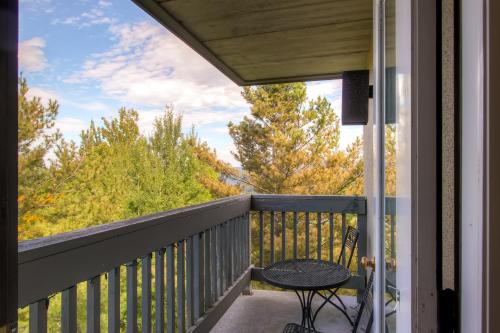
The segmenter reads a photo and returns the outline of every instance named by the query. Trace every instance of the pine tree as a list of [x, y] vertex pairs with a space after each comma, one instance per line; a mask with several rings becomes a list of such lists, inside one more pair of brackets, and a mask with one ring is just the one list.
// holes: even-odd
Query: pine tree
[[251, 106], [251, 116], [245, 118], [238, 124], [229, 123], [229, 131], [236, 147], [235, 158], [240, 162], [258, 191], [273, 193], [330, 194], [344, 194], [349, 193], [362, 194], [362, 180], [363, 172], [361, 154], [361, 140], [356, 140], [345, 152], [339, 149], [340, 131], [339, 120], [329, 102], [324, 98], [319, 97], [314, 100], [307, 100], [305, 83], [294, 83], [244, 88], [243, 96]]

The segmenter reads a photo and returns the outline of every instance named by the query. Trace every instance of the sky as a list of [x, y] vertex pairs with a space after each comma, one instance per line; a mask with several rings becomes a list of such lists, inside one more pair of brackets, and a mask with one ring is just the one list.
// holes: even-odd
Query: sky
[[[230, 153], [235, 150], [227, 129], [228, 121], [238, 122], [251, 113], [249, 107], [241, 96], [241, 88], [234, 83], [135, 5], [132, 1], [82, 0], [67, 1], [59, 0], [20, 0], [19, 66], [30, 87], [30, 94], [46, 101], [50, 98], [59, 100], [60, 108], [56, 127], [60, 129], [65, 138], [79, 142], [79, 132], [87, 127], [92, 119], [99, 125], [102, 117], [108, 118], [116, 115], [120, 107], [135, 108], [139, 113], [139, 125], [143, 133], [149, 135], [154, 119], [165, 110], [165, 105], [172, 105], [176, 111], [183, 114], [184, 130], [187, 131], [194, 125], [199, 137], [215, 149], [220, 158], [236, 166], [239, 164]], [[308, 98], [326, 97], [340, 116], [341, 108], [341, 80], [311, 82], [307, 84]], [[362, 136], [362, 126], [342, 126], [341, 131], [341, 148], [345, 148], [357, 136]]]

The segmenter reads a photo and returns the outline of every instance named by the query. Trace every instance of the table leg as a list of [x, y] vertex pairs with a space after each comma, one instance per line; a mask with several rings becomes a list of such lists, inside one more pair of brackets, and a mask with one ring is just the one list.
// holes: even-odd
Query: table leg
[[309, 331], [306, 332], [315, 332], [316, 330], [314, 324], [315, 317], [314, 312], [312, 308], [312, 302], [316, 291], [295, 291], [299, 299], [301, 304], [302, 314], [301, 326]]

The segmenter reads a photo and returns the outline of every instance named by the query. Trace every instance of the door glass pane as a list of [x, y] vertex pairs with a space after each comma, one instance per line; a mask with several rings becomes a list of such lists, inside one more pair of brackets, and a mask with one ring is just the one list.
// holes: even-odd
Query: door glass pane
[[386, 197], [385, 212], [385, 266], [386, 270], [385, 275], [385, 305], [386, 326], [388, 332], [396, 332], [396, 318], [398, 314], [398, 305], [399, 299], [398, 284], [396, 272], [397, 264], [397, 251], [396, 240], [398, 236], [396, 225], [397, 221], [396, 214], [397, 180], [397, 127], [396, 70], [396, 35], [395, 0], [386, 0], [385, 17], [385, 121], [385, 193]]

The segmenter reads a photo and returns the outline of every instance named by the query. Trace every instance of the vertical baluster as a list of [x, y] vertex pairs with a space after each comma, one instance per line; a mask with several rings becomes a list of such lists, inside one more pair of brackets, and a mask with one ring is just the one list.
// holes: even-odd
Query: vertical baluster
[[212, 288], [212, 302], [216, 301], [218, 297], [218, 290], [217, 286], [218, 280], [217, 259], [217, 245], [216, 247], [217, 242], [217, 238], [216, 228], [214, 227], [211, 231], [211, 269], [212, 275], [211, 279], [212, 285], [211, 290]]
[[217, 226], [212, 227], [212, 242], [211, 246], [212, 264], [212, 286], [213, 302], [217, 302], [219, 295], [219, 279], [220, 281], [219, 271], [218, 260], [219, 262], [218, 253], [218, 237]]
[[228, 275], [229, 281], [228, 288], [232, 285], [233, 281], [233, 264], [234, 258], [232, 248], [232, 229], [234, 221], [234, 219], [228, 223], [228, 271]]
[[227, 256], [226, 260], [227, 268], [227, 284], [226, 286], [228, 290], [232, 283], [231, 278], [231, 271], [232, 273], [231, 264], [232, 260], [231, 253], [231, 226], [232, 220], [231, 220], [227, 223], [226, 228], [226, 245], [227, 243], [226, 252]]
[[177, 301], [178, 309], [177, 313], [178, 333], [184, 333], [185, 331], [185, 283], [185, 268], [184, 245], [184, 241], [179, 241], [177, 247]]
[[126, 333], [137, 333], [137, 262], [138, 261], [134, 260], [126, 265], [127, 285], [127, 308], [126, 312], [127, 316], [126, 327]]
[[334, 260], [334, 216], [332, 212], [330, 212], [329, 215], [329, 259], [332, 263]]
[[309, 212], [306, 212], [305, 215], [305, 254], [307, 259], [309, 259], [310, 255], [310, 244], [309, 237], [310, 233], [309, 231], [310, 227], [310, 223]]
[[[360, 258], [367, 255], [367, 218], [366, 214], [357, 214], [357, 225], [359, 233], [358, 243], [357, 250], [357, 269], [358, 275], [362, 277], [366, 277], [366, 272], [362, 267]], [[357, 291], [358, 303], [362, 298], [364, 293], [363, 289]]]
[[282, 233], [281, 237], [282, 237], [281, 259], [284, 260], [286, 259], [286, 212], [282, 211], [284, 212], [281, 212]]
[[246, 260], [245, 261], [246, 249], [246, 240], [245, 227], [246, 223], [245, 220], [245, 216], [244, 214], [241, 218], [240, 226], [241, 240], [241, 253], [240, 270], [240, 274], [244, 273], [245, 268]]
[[230, 227], [230, 236], [229, 241], [230, 239], [230, 245], [231, 271], [231, 285], [233, 284], [235, 275], [235, 264], [236, 260], [235, 249], [235, 227], [237, 220], [236, 218], [231, 222]]
[[[342, 213], [342, 242], [346, 241], [345, 240], [346, 228], [346, 213]], [[344, 247], [342, 255], [342, 265], [346, 266], [346, 252]]]
[[246, 219], [245, 221], [246, 216], [244, 214], [241, 219], [241, 223], [240, 227], [241, 233], [241, 243], [242, 241], [241, 248], [241, 273], [243, 273], [245, 268], [246, 260], [245, 261], [246, 249], [246, 231], [245, 233]]
[[205, 231], [205, 238], [204, 242], [205, 248], [205, 268], [204, 275], [205, 281], [204, 285], [205, 289], [205, 309], [208, 309], [212, 305], [211, 292], [211, 269], [212, 271], [211, 258], [211, 230], [209, 229]]
[[241, 273], [241, 269], [242, 249], [243, 247], [241, 233], [241, 226], [242, 218], [238, 217], [236, 221], [235, 228], [235, 245], [236, 263], [236, 267], [235, 280]]
[[234, 238], [234, 242], [235, 258], [236, 256], [235, 263], [235, 272], [234, 277], [235, 275], [235, 280], [237, 279], [240, 273], [240, 267], [241, 251], [242, 247], [241, 246], [240, 229], [241, 217], [237, 217], [234, 228], [234, 234], [235, 234]]
[[164, 272], [165, 250], [161, 249], [155, 252], [155, 323], [156, 333], [163, 333], [164, 331], [165, 316], [164, 315]]
[[246, 233], [245, 229], [246, 225], [246, 215], [243, 215], [242, 217], [241, 224], [242, 246], [241, 244], [242, 249], [241, 268], [241, 272], [242, 274], [245, 270], [246, 266], [246, 250], [247, 246], [246, 237]]
[[[357, 249], [357, 258], [361, 258], [367, 255], [367, 218], [366, 214], [357, 214], [357, 223], [359, 234], [358, 244]], [[363, 276], [367, 275], [365, 271], [361, 265], [361, 261], [362, 260], [358, 259], [358, 275]]]
[[271, 264], [275, 262], [275, 218], [274, 212], [273, 210], [270, 214], [270, 224], [271, 238], [270, 243], [271, 247], [271, 251], [270, 256]]
[[228, 242], [228, 277], [229, 279], [228, 288], [232, 285], [233, 279], [233, 263], [234, 259], [232, 249], [232, 229], [234, 221], [234, 219], [232, 219], [228, 224], [227, 238]]
[[92, 333], [100, 333], [100, 276], [97, 276], [87, 281], [87, 332]]
[[294, 259], [297, 259], [298, 255], [298, 214], [297, 212], [293, 212], [293, 255]]
[[189, 237], [186, 241], [186, 316], [187, 320], [186, 324], [186, 328], [188, 328], [194, 324], [193, 305], [193, 237]]
[[193, 236], [193, 312], [194, 322], [201, 317], [203, 309], [203, 258], [203, 253], [202, 244], [200, 247], [201, 234], [196, 234], [198, 235]]
[[205, 280], [205, 264], [206, 266], [205, 259], [205, 237], [204, 233], [200, 233], [199, 242], [200, 240], [199, 247], [199, 260], [200, 258], [199, 264], [200, 262], [199, 268], [200, 290], [200, 315], [203, 315], [207, 309], [205, 306], [206, 302], [205, 297], [205, 287], [206, 289]]
[[235, 279], [239, 276], [240, 268], [240, 252], [241, 248], [240, 241], [241, 241], [240, 236], [240, 217], [237, 217], [235, 221], [234, 230], [234, 242], [235, 248], [234, 246], [235, 258], [235, 274], [234, 272]]
[[238, 248], [237, 244], [238, 240], [238, 227], [239, 217], [236, 217], [233, 221], [231, 229], [231, 236], [232, 256], [233, 260], [232, 269], [232, 281], [234, 282], [238, 273]]
[[317, 214], [317, 259], [320, 260], [321, 258], [322, 237], [321, 231], [322, 233], [322, 227], [321, 214], [319, 211]]
[[246, 257], [247, 259], [246, 268], [248, 268], [251, 264], [251, 255], [252, 251], [251, 238], [251, 218], [250, 213], [247, 213], [246, 224], [247, 240], [246, 238], [247, 243], [246, 247], [247, 251]]
[[77, 331], [77, 297], [76, 286], [72, 286], [62, 292], [61, 317], [61, 333], [71, 333]]
[[142, 314], [142, 333], [151, 333], [151, 253], [142, 258], [141, 262], [142, 282], [142, 304], [141, 308]]
[[33, 303], [29, 305], [29, 333], [47, 333], [47, 318], [48, 300], [44, 299], [37, 302]]
[[169, 245], [166, 250], [167, 260], [167, 322], [167, 333], [175, 333], [175, 272], [174, 249], [174, 245]]
[[119, 266], [108, 272], [108, 333], [120, 333], [120, 266]]
[[265, 267], [263, 266], [264, 250], [264, 244], [263, 240], [264, 228], [264, 222], [263, 211], [259, 211], [259, 267]]
[[218, 253], [219, 283], [219, 296], [222, 296], [225, 290], [225, 275], [224, 266], [225, 268], [224, 261], [224, 247], [223, 234], [224, 230], [223, 225], [218, 225], [217, 228], [218, 237], [217, 235], [218, 245]]
[[395, 238], [395, 217], [392, 213], [390, 216], [390, 224], [391, 250], [391, 259], [397, 258], [396, 257]]

